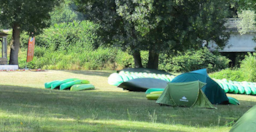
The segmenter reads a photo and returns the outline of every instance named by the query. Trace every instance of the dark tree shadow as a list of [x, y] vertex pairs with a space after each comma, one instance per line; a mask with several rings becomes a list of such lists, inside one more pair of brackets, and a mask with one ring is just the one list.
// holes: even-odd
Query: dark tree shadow
[[[231, 125], [233, 124], [226, 124], [236, 120], [246, 112], [251, 106], [256, 105], [256, 102], [250, 101], [241, 101], [241, 106], [227, 105], [219, 105], [217, 110], [213, 109], [169, 107], [164, 107], [160, 106], [151, 100], [147, 100], [144, 93], [138, 92], [123, 92], [101, 91], [93, 90], [72, 92], [74, 91], [62, 90], [63, 91], [45, 89], [14, 86], [0, 85], [0, 101], [1, 111], [7, 111], [10, 113], [28, 115], [33, 111], [37, 116], [42, 117], [71, 118], [75, 118], [79, 117], [81, 119], [95, 118], [95, 120], [131, 120], [143, 122], [152, 122], [154, 116], [157, 116], [156, 122], [158, 123], [175, 125], [176, 124], [191, 126], [209, 127]], [[141, 130], [152, 131], [145, 128], [141, 128]], [[162, 131], [160, 130], [151, 130], [154, 131]]]
[[115, 72], [116, 71], [90, 71], [92, 70], [87, 71], [75, 70], [63, 70], [66, 72], [74, 73], [74, 74], [89, 75], [100, 76], [107, 77], [111, 74]]

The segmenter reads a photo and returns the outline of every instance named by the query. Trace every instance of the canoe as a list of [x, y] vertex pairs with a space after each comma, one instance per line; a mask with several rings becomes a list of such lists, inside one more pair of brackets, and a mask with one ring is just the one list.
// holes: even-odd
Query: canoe
[[154, 91], [156, 92], [151, 92], [151, 94], [162, 94], [164, 92], [162, 91]]
[[91, 83], [87, 80], [76, 80], [72, 81], [69, 82], [65, 83], [64, 83], [60, 85], [60, 90], [62, 90], [67, 89], [76, 84], [87, 84]]
[[70, 91], [76, 91], [87, 90], [91, 90], [95, 89], [95, 86], [91, 84], [75, 84], [77, 85], [73, 85], [70, 89]]
[[51, 89], [54, 89], [60, 86], [61, 84], [66, 83], [71, 81], [78, 80], [77, 78], [71, 78], [67, 79], [53, 83], [51, 85]]
[[162, 94], [147, 94], [146, 97], [148, 100], [157, 100], [160, 96]]
[[151, 89], [147, 89], [145, 93], [146, 94], [150, 94], [152, 92], [160, 91], [164, 91], [164, 89], [162, 88], [149, 88]]
[[240, 105], [239, 101], [236, 99], [232, 97], [228, 97], [230, 105], [231, 104], [236, 105]]
[[45, 84], [45, 88], [51, 88], [51, 85], [54, 83], [60, 82], [60, 80], [54, 80], [56, 81], [46, 82]]
[[254, 95], [256, 94], [256, 87], [252, 85], [250, 85], [251, 90], [251, 94]]
[[122, 76], [117, 73], [112, 73], [108, 78], [108, 83], [111, 85], [116, 86], [120, 85], [123, 81], [124, 83]]

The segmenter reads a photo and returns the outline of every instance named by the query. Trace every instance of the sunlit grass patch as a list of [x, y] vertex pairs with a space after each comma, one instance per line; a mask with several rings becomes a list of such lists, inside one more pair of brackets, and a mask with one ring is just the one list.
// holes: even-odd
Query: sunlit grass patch
[[[237, 106], [231, 105], [214, 105], [219, 109], [178, 108], [180, 107], [161, 107], [153, 101], [146, 99], [145, 93], [141, 92], [129, 92], [113, 86], [110, 86], [107, 82], [107, 78], [114, 71], [47, 71], [45, 72], [0, 72], [0, 131], [36, 132], [68, 132], [72, 131], [77, 132], [91, 131], [100, 132], [104, 131], [119, 132], [138, 132], [143, 131], [148, 132], [163, 131], [170, 132], [168, 131], [189, 132], [193, 131], [200, 132], [211, 132], [228, 131], [237, 119], [245, 113], [249, 109], [256, 104], [255, 96], [237, 94], [226, 94], [239, 100], [241, 105]], [[49, 81], [60, 80], [73, 77], [87, 79], [96, 87], [96, 90], [80, 91], [73, 92], [66, 90], [65, 91], [44, 89], [44, 83]]]

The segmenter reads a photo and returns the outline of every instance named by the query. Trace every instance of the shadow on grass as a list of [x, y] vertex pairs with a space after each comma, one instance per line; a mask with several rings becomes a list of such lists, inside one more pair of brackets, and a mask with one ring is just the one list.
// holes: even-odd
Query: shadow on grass
[[190, 126], [210, 127], [217, 126], [226, 126], [241, 116], [252, 106], [256, 104], [256, 102], [250, 101], [240, 101], [244, 105], [236, 106], [231, 105], [225, 106], [226, 105], [218, 106], [218, 110], [212, 109], [184, 108], [161, 107], [153, 101], [147, 100], [144, 93], [130, 92], [113, 92], [92, 90], [88, 91], [81, 91], [75, 92], [44, 89], [13, 86], [0, 85], [0, 107], [1, 112], [11, 115], [14, 114], [26, 116], [32, 114], [37, 117], [42, 117], [66, 119], [76, 119], [83, 120], [87, 119], [102, 120], [120, 120], [144, 122], [154, 122], [173, 125], [178, 124]]
[[64, 72], [68, 72], [76, 74], [89, 75], [96, 76], [100, 76], [107, 77], [111, 74], [115, 72], [116, 71], [87, 71], [73, 70], [69, 70], [71, 71], [66, 71]]
[[96, 121], [98, 120], [92, 121], [94, 120], [88, 121], [82, 121], [72, 120], [74, 121], [68, 120], [51, 120], [47, 120], [37, 121], [37, 118], [31, 118], [29, 122], [27, 121], [23, 121], [25, 120], [20, 117], [10, 117], [7, 119], [2, 119], [0, 122], [0, 131], [5, 129], [7, 131], [12, 130], [13, 125], [19, 126], [20, 131], [35, 131], [52, 132], [65, 131], [69, 132], [73, 131], [78, 132], [82, 132], [86, 131], [91, 132], [102, 132], [106, 131], [106, 132], [110, 131], [110, 132], [114, 131], [116, 132], [123, 131], [128, 132], [132, 131], [145, 132], [154, 132], [158, 131], [165, 132], [186, 132], [184, 131], [176, 130], [172, 130], [176, 128], [157, 128], [159, 127], [152, 128], [150, 125], [149, 127], [141, 126], [134, 124], [121, 125], [107, 122], [105, 121]]

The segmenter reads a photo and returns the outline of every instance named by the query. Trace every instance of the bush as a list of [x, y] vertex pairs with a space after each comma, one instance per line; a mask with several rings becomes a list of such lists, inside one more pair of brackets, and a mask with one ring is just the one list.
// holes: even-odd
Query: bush
[[219, 79], [225, 79], [233, 81], [241, 81], [239, 82], [243, 81], [247, 81], [246, 80], [243, 75], [243, 72], [239, 69], [232, 69], [229, 68], [222, 70], [218, 72], [214, 72], [214, 73], [208, 75], [212, 78]]
[[228, 65], [230, 61], [229, 59], [223, 56], [219, 55], [215, 55], [212, 53], [206, 48], [199, 50], [194, 50], [192, 49], [187, 51], [183, 53], [180, 52], [175, 56], [167, 58], [169, 57], [167, 55], [163, 55], [160, 60], [161, 60], [159, 68], [167, 71], [178, 72], [187, 72], [199, 69], [206, 68], [208, 69], [208, 72], [212, 72], [221, 70], [222, 69], [228, 68]]
[[[75, 21], [71, 23], [66, 23], [56, 24], [47, 29], [44, 30], [43, 34], [36, 36], [36, 43], [34, 55], [34, 60], [26, 65], [30, 68], [57, 69], [76, 70], [91, 70], [114, 69], [121, 69], [130, 67], [134, 67], [134, 62], [133, 57], [126, 52], [122, 52], [120, 49], [114, 48], [110, 48], [100, 47], [95, 50], [93, 46], [94, 41], [97, 41], [97, 36], [93, 33], [98, 26], [88, 21], [77, 22]], [[209, 71], [216, 71], [222, 69], [227, 68], [229, 61], [228, 59], [222, 56], [213, 54], [206, 49], [195, 51], [197, 50], [189, 50], [185, 53], [179, 53], [176, 57], [168, 56], [164, 54], [160, 54], [159, 58], [159, 68], [167, 71], [178, 72], [185, 72], [199, 69], [204, 68], [208, 68]], [[24, 32], [21, 37], [22, 45], [22, 50], [26, 51], [27, 49], [28, 36]], [[148, 51], [141, 51], [142, 63], [145, 68], [148, 60]], [[26, 63], [26, 55], [21, 55], [19, 61], [19, 62], [21, 68], [25, 67]]]
[[256, 53], [250, 54], [252, 53], [248, 53], [247, 57], [246, 55], [245, 58], [246, 59], [242, 60], [241, 65], [241, 71], [243, 72], [244, 76], [246, 79], [246, 81], [252, 82], [256, 82]]

